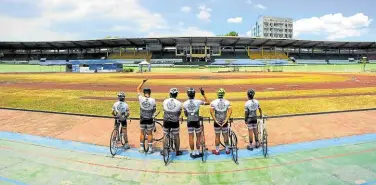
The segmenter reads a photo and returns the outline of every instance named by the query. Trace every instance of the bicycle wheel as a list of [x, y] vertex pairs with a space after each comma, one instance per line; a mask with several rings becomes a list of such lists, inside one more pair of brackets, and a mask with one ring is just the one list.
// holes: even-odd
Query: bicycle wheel
[[231, 149], [232, 157], [235, 163], [238, 164], [238, 154], [237, 137], [235, 133], [231, 131], [230, 135]]
[[148, 138], [146, 137], [148, 137], [147, 132], [148, 131], [144, 130], [144, 142], [143, 147], [145, 154], [148, 152], [149, 148], [148, 142]]
[[164, 138], [163, 147], [163, 158], [165, 165], [167, 165], [169, 161], [170, 155], [170, 137], [168, 133]]
[[116, 153], [118, 149], [117, 144], [118, 135], [119, 131], [116, 129], [115, 128], [112, 132], [110, 140], [110, 152], [113, 157]]
[[202, 140], [201, 145], [201, 152], [202, 156], [201, 159], [202, 157], [202, 162], [206, 162], [206, 157], [205, 153], [206, 149], [205, 150], [206, 146], [205, 144]]
[[265, 128], [263, 131], [262, 146], [262, 151], [265, 158], [268, 156], [268, 147], [267, 132]]
[[153, 140], [156, 141], [161, 141], [163, 138], [164, 137], [163, 128], [162, 124], [158, 122], [155, 122], [155, 127], [153, 133]]

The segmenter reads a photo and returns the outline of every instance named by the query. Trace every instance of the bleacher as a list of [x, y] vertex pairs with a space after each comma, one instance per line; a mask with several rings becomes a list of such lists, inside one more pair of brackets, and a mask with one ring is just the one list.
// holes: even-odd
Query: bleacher
[[108, 56], [108, 59], [141, 59], [150, 60], [152, 57], [152, 53], [144, 52], [123, 52], [121, 53], [113, 53]]
[[284, 52], [278, 51], [260, 51], [249, 51], [248, 55], [250, 59], [256, 60], [257, 59], [288, 59], [288, 57]]

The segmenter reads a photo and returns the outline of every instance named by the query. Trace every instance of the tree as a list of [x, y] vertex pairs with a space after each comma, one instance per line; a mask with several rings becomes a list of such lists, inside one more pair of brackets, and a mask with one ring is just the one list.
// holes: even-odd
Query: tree
[[234, 31], [232, 31], [228, 33], [224, 36], [238, 36], [238, 33]]
[[103, 39], [116, 39], [121, 38], [117, 36], [111, 37], [113, 36], [107, 36]]

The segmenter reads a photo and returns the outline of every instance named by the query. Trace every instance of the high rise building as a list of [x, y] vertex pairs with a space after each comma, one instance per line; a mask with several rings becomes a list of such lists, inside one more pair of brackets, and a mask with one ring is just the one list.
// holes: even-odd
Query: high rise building
[[255, 25], [253, 25], [251, 33], [252, 37], [271, 38], [275, 38], [292, 39], [293, 37], [293, 19], [289, 18], [272, 17], [268, 16], [260, 16], [257, 21]]

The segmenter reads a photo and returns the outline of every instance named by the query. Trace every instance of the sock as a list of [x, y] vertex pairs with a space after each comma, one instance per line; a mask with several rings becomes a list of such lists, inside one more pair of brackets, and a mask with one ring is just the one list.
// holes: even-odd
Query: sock
[[219, 152], [219, 146], [216, 146], [216, 151]]
[[152, 149], [152, 144], [154, 143], [148, 143], [149, 147], [149, 149]]
[[190, 154], [194, 155], [194, 150], [192, 150], [191, 149]]
[[198, 155], [199, 154], [198, 150], [195, 150], [195, 155]]
[[140, 143], [140, 147], [143, 147], [144, 145], [144, 143]]
[[227, 152], [229, 150], [229, 148], [226, 144], [225, 150], [226, 149]]

